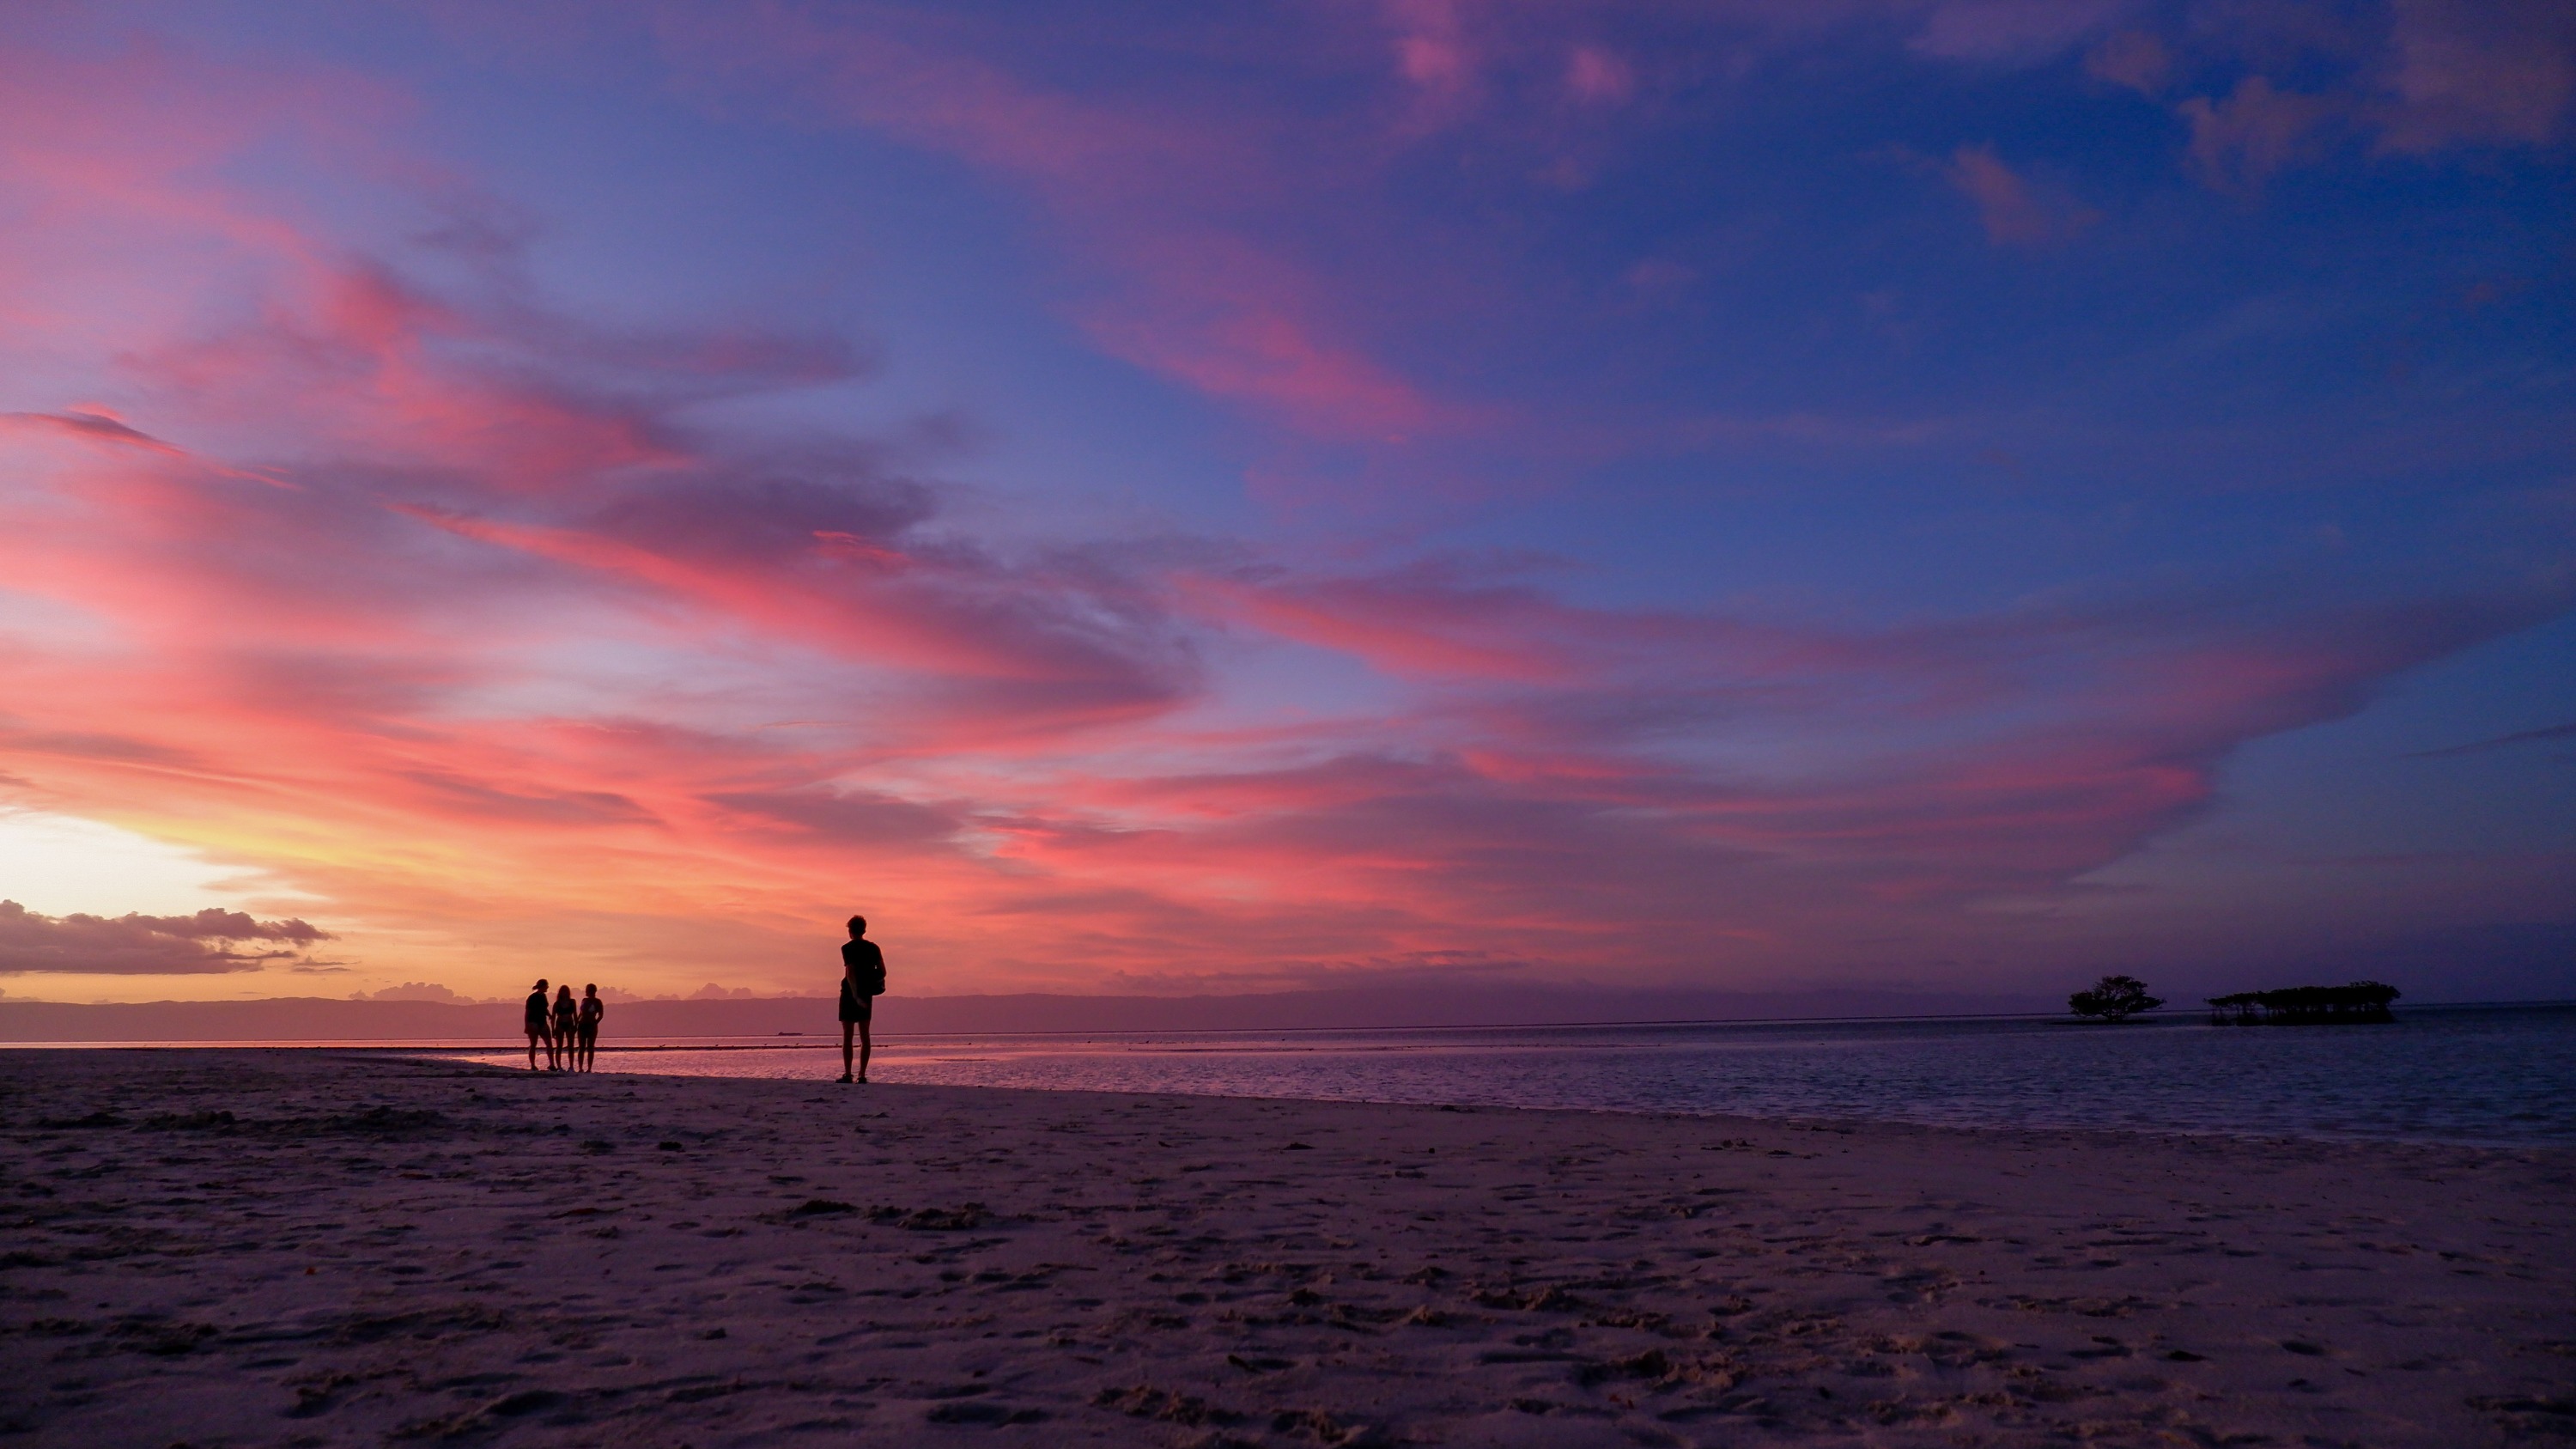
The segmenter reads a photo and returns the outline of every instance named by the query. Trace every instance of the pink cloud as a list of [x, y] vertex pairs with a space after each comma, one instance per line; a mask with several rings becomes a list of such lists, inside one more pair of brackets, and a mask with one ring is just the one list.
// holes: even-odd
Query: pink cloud
[[[1262, 19], [1262, 43], [1305, 71], [1348, 83], [1353, 100], [1321, 115], [1234, 90], [1219, 100], [1187, 84], [1140, 94], [1066, 81], [1050, 56], [1004, 32], [930, 9], [664, 5], [653, 14], [681, 84], [716, 105], [871, 131], [955, 158], [1027, 197], [1077, 277], [1062, 306], [1101, 351], [1274, 426], [1300, 443], [1380, 449], [1424, 444], [1548, 446], [1587, 426], [1474, 400], [1471, 368], [1444, 368], [1425, 296], [1448, 292], [1462, 332], [1512, 305], [1508, 258], [1458, 255], [1400, 261], [1336, 245], [1385, 225], [1391, 187], [1443, 146], [1472, 138], [1471, 155], [1505, 157], [1537, 184], [1581, 191], [1685, 97], [1842, 37], [1906, 45], [1917, 60], [1942, 65], [2040, 65], [2085, 47], [2093, 73], [2157, 93], [2210, 56], [2275, 56], [2310, 69], [2318, 46], [2375, 44], [2364, 26], [2281, 21], [2278, 10], [2213, 12], [2188, 33], [2156, 31], [2157, 14], [2121, 0], [2071, 5], [2028, 0], [1942, 0], [1673, 8], [1454, 4], [1454, 0], [1389, 0], [1358, 12]], [[2484, 126], [2500, 137], [2532, 137], [2554, 111], [2556, 41], [2513, 76], [2481, 28], [2421, 4], [2397, 15], [2387, 61], [2327, 57], [2346, 77], [2313, 96], [2249, 75], [2224, 94], [2184, 98], [2189, 170], [2213, 187], [2250, 193], [2278, 170], [2323, 155], [2338, 126], [2417, 115], [2389, 144], [2413, 147]], [[2061, 245], [2100, 219], [2068, 190], [1975, 145], [1953, 153], [1943, 168], [1998, 246]], [[2499, 78], [2503, 120], [2428, 120], [2477, 66]], [[1104, 38], [1112, 53], [1213, 43], [1206, 36], [1125, 36]], [[1593, 423], [1606, 451], [1637, 451], [1636, 438]], [[1388, 302], [1412, 319], [1411, 333], [1383, 324]]]
[[1481, 45], [1482, 15], [1455, 0], [1385, 0], [1376, 10], [1392, 72], [1402, 87], [1394, 124], [1398, 135], [1416, 138], [1460, 123], [1478, 111], [1485, 101], [1485, 68], [1488, 60]]
[[[2459, 0], [2393, 0], [2382, 26], [2362, 27], [2324, 13], [2252, 11], [2190, 38], [2201, 46], [2236, 52], [2267, 69], [2323, 65], [2331, 79], [2299, 90], [2283, 89], [2262, 73], [2243, 75], [2226, 95], [2187, 97], [2176, 109], [2190, 127], [2189, 167], [2205, 183], [2220, 190], [2255, 192], [2275, 173], [2326, 157], [2339, 130], [2373, 136], [2377, 151], [2421, 157], [2466, 146], [2543, 147], [2560, 143], [2576, 105], [2576, 15], [2550, 0], [2463, 3]], [[2175, 66], [2166, 41], [2145, 32], [2126, 32], [2102, 43], [2089, 63], [2096, 74], [2152, 93]]]
[[2000, 245], [2042, 246], [2069, 240], [2099, 220], [2099, 214], [2081, 207], [2052, 188], [2034, 184], [2000, 160], [1991, 145], [1959, 147], [1943, 172], [1952, 185], [1976, 205], [1981, 222], [1990, 240]]
[[1163, 295], [1089, 306], [1080, 313], [1085, 330], [1104, 351], [1183, 383], [1211, 397], [1254, 406], [1314, 437], [1338, 441], [1399, 442], [1428, 431], [1453, 429], [1468, 413], [1461, 407], [1441, 404], [1356, 349], [1324, 340], [1298, 307], [1285, 301], [1286, 282], [1231, 246], [1210, 243], [1196, 249], [1183, 248], [1174, 268], [1160, 274]]
[[1568, 94], [1578, 102], [1590, 105], [1619, 105], [1631, 100], [1636, 90], [1636, 78], [1632, 67], [1618, 54], [1602, 46], [1586, 44], [1574, 47], [1568, 58], [1565, 84]]
[[1455, 0], [1388, 0], [1383, 13], [1394, 35], [1393, 52], [1399, 74], [1410, 84], [1432, 91], [1453, 93], [1474, 81], [1475, 64], [1466, 37], [1466, 28]]
[[[1945, 59], [1990, 62], [2029, 63], [2054, 57], [2114, 21], [2131, 6], [2124, 0], [1942, 0], [1932, 6], [1912, 44], [1919, 53]], [[1890, 6], [1901, 13], [1915, 6]]]
[[2243, 78], [2228, 97], [2214, 102], [2204, 97], [2187, 98], [2177, 109], [2192, 129], [2189, 152], [2193, 168], [2204, 182], [2217, 190], [2252, 191], [2281, 169], [2319, 154], [2324, 146], [2324, 130], [2336, 117], [2335, 103], [2320, 97], [2276, 90], [2266, 78], [2258, 75]]
[[[2130, 850], [2207, 799], [2214, 765], [2238, 740], [2350, 710], [2377, 678], [2505, 623], [2474, 612], [2260, 624], [2163, 606], [2127, 614], [1977, 619], [1890, 634], [1570, 606], [1524, 581], [1463, 566], [1378, 577], [1181, 580], [1175, 596], [1231, 628], [1364, 658], [1406, 691], [1391, 710], [1209, 745], [1148, 708], [1112, 738], [1063, 727], [1012, 742], [977, 724], [989, 702], [947, 713], [934, 736], [888, 749], [888, 700], [869, 685], [859, 728], [809, 725], [772, 702], [777, 731], [718, 713], [703, 728], [509, 708], [506, 664], [483, 649], [440, 651], [426, 628], [344, 639], [332, 657], [238, 602], [251, 580], [198, 566], [165, 595], [118, 593], [108, 572], [64, 576], [61, 590], [168, 638], [168, 658], [37, 656], [15, 669], [50, 733], [0, 736], [0, 760], [57, 804], [177, 831], [217, 818], [260, 861], [373, 922], [476, 927], [529, 950], [555, 948], [549, 917], [587, 900], [628, 902], [618, 919], [581, 916], [594, 946], [648, 954], [764, 950], [767, 913], [809, 914], [855, 871], [924, 930], [922, 955], [1042, 980], [1050, 957], [1155, 977], [1180, 960], [1267, 968], [1424, 951], [1508, 952], [1613, 971], [1668, 971], [1709, 938], [1784, 970], [1852, 934], [1943, 931], [1959, 905], [2009, 890], [2045, 891]], [[598, 606], [604, 575], [640, 601], [595, 617], [682, 670], [720, 657], [710, 626], [743, 619], [773, 638], [810, 610], [832, 657], [928, 672], [940, 659], [839, 632], [829, 591], [793, 580], [805, 519], [789, 498], [767, 503], [778, 524], [710, 512], [692, 549], [678, 514], [598, 515], [538, 536], [484, 533], [475, 543], [571, 568], [505, 584], [527, 607]], [[1809, 764], [1765, 779], [1672, 753], [1684, 741], [1732, 737], [1808, 741]], [[870, 542], [870, 569], [963, 570], [886, 544], [918, 504], [885, 499], [847, 534]], [[1016, 649], [959, 637], [950, 681], [1038, 674]], [[455, 581], [480, 567], [472, 550], [373, 556], [376, 565]], [[400, 586], [374, 604], [385, 621], [453, 609]], [[730, 941], [701, 940], [682, 919], [731, 924]], [[765, 598], [737, 580], [788, 579]]]
[[2395, 105], [2383, 122], [2382, 146], [2389, 151], [2420, 155], [2458, 144], [2548, 144], [2560, 139], [2576, 97], [2576, 9], [2549, 0], [2400, 0], [2395, 5], [2387, 86]]
[[[1307, 177], [1222, 117], [1135, 111], [1046, 89], [958, 50], [939, 28], [882, 15], [875, 24], [771, 4], [753, 15], [668, 10], [662, 24], [672, 62], [696, 85], [733, 103], [749, 93], [948, 153], [1030, 190], [1112, 288], [1073, 312], [1108, 353], [1326, 441], [1379, 441], [1455, 424], [1464, 410], [1435, 400], [1368, 349], [1349, 322], [1318, 300], [1327, 290], [1285, 252], [1260, 240], [1263, 216], [1293, 204]], [[1230, 228], [1208, 220], [1230, 212], [1244, 223]]]
[[2110, 36], [2086, 53], [2085, 70], [2093, 77], [2152, 96], [2161, 92], [2171, 77], [2174, 61], [2170, 48], [2154, 33], [2129, 29]]
[[[492, 956], [769, 977], [862, 890], [897, 920], [923, 989], [1253, 974], [1281, 980], [1386, 961], [1536, 962], [1557, 973], [1731, 976], [1897, 966], [1970, 939], [2028, 960], [2038, 948], [1974, 909], [2019, 894], [2048, 898], [2193, 813], [2242, 741], [2351, 712], [2389, 675], [2565, 606], [2563, 598], [2435, 599], [2369, 612], [2310, 599], [2161, 599], [1873, 625], [1725, 610], [1581, 605], [1525, 560], [1322, 570], [1247, 543], [994, 545], [874, 447], [720, 431], [694, 405], [862, 377], [863, 349], [725, 326], [640, 337], [545, 311], [499, 247], [484, 291], [343, 244], [210, 164], [278, 124], [243, 77], [160, 62], [57, 87], [12, 144], [14, 193], [54, 240], [0, 237], [0, 300], [36, 327], [0, 343], [80, 365], [24, 368], [1, 433], [0, 578], [65, 621], [1, 638], [0, 770], [12, 799], [139, 828], [316, 894], [387, 967], [461, 981]], [[769, 8], [759, 45], [673, 23], [711, 84], [950, 150], [1064, 208], [1120, 287], [1091, 324], [1151, 366], [1331, 439], [1482, 423], [1375, 357], [1300, 263], [1250, 241], [1271, 167], [1226, 174], [1243, 143], [1053, 93], [937, 49]], [[2061, 239], [2075, 214], [1985, 148], [1950, 162], [1997, 242]], [[1214, 672], [1324, 654], [1366, 688], [1273, 681], [1299, 707], [1231, 716]], [[147, 924], [136, 970], [206, 970], [199, 936]], [[389, 140], [353, 137], [339, 163], [370, 178], [405, 174]], [[1566, 100], [1565, 37], [1543, 27], [1533, 83]], [[1232, 226], [1180, 227], [1176, 191], [1205, 184]], [[1832, 436], [1831, 421], [1793, 417], [1711, 434]], [[2212, 143], [2232, 176], [2273, 166], [2255, 139]], [[2265, 105], [2240, 89], [2210, 120], [2255, 135]], [[206, 120], [189, 138], [146, 135], [151, 114]], [[1500, 44], [1460, 31], [1460, 67]]]

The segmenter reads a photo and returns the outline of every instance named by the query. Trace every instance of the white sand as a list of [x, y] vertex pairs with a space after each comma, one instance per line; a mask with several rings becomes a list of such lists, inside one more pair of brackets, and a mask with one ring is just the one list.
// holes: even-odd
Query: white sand
[[603, 1075], [577, 1079], [312, 1052], [0, 1052], [0, 1445], [580, 1444], [605, 1446], [891, 1444], [2126, 1444], [2485, 1445], [2576, 1431], [2576, 1189], [2569, 1154], [1885, 1128], [1823, 1129], [1730, 1120]]

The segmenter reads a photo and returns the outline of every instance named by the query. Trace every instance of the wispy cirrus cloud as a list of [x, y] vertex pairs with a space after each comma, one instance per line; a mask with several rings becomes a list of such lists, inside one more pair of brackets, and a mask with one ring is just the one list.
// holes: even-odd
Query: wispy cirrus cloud
[[1329, 301], [1324, 283], [1288, 253], [1260, 241], [1261, 217], [1295, 205], [1305, 180], [1288, 174], [1276, 152], [1212, 115], [1186, 116], [1044, 86], [965, 48], [964, 28], [926, 15], [770, 4], [750, 13], [669, 6], [658, 21], [672, 61], [690, 83], [736, 104], [746, 95], [835, 122], [880, 130], [958, 157], [1032, 194], [1092, 265], [1116, 280], [1106, 292], [1074, 307], [1074, 315], [1104, 350], [1188, 386], [1328, 440], [1378, 440], [1455, 427], [1465, 415], [1461, 404], [1440, 400], [1369, 352]]
[[2410, 753], [2409, 758], [2439, 758], [2478, 753], [2525, 744], [2541, 743], [2576, 738], [2576, 723], [2515, 732], [2484, 740]]

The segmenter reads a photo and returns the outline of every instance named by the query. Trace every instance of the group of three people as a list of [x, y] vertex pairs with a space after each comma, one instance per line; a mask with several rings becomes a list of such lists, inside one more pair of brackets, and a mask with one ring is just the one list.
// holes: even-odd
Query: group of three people
[[[595, 984], [585, 986], [582, 998], [576, 1002], [567, 983], [549, 1005], [547, 980], [538, 980], [526, 1003], [525, 1018], [530, 1070], [537, 1070], [537, 1056], [542, 1046], [549, 1070], [593, 1071], [597, 1041], [605, 1009]], [[850, 939], [841, 946], [842, 968], [838, 1013], [841, 1026], [844, 1070], [838, 1081], [864, 1083], [871, 1050], [872, 1000], [886, 990], [886, 970], [880, 947], [865, 938], [867, 920], [855, 915], [846, 922]]]
[[548, 1060], [545, 1070], [587, 1072], [594, 1069], [598, 1035], [606, 1007], [595, 984], [585, 986], [583, 997], [576, 1003], [569, 984], [563, 985], [549, 1007], [547, 981], [540, 979], [527, 999], [525, 1009], [525, 1029], [528, 1037], [530, 1070], [537, 1070], [537, 1055], [541, 1046]]

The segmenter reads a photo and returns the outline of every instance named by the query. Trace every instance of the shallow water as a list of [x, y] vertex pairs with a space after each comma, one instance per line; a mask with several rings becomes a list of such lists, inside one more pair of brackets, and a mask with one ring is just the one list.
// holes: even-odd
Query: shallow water
[[[1257, 1034], [1209, 1033], [901, 1039], [880, 1045], [872, 1077], [889, 1082], [1899, 1121], [1960, 1126], [2076, 1126], [2164, 1132], [2576, 1145], [2576, 1008], [2418, 1009], [2384, 1026], [2220, 1027], [2178, 1020], [2100, 1027], [2000, 1019]], [[601, 1051], [602, 1072], [828, 1078], [838, 1074], [837, 1040]], [[521, 1065], [524, 1053], [475, 1053], [473, 1059]]]

